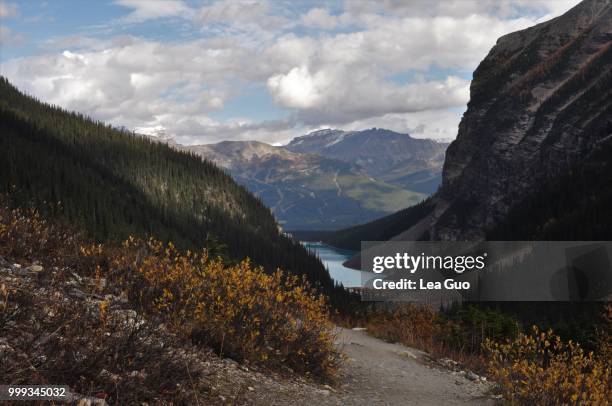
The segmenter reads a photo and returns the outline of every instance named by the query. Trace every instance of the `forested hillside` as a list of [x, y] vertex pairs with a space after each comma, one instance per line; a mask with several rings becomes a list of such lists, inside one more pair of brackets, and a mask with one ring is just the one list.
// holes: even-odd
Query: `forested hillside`
[[176, 151], [162, 144], [41, 102], [21, 93], [4, 78], [0, 78], [0, 192], [9, 195], [16, 205], [32, 204], [47, 213], [61, 217], [86, 230], [99, 241], [121, 239], [131, 235], [144, 236], [151, 235], [184, 248], [197, 248], [205, 246], [234, 260], [250, 257], [253, 261], [269, 270], [279, 267], [299, 275], [306, 274], [311, 281], [321, 284], [326, 292], [337, 298], [343, 295], [343, 289], [336, 288], [320, 261], [299, 244], [281, 234], [268, 208], [216, 166], [192, 154]]
[[336, 231], [301, 231], [293, 233], [300, 239], [308, 241], [321, 241], [338, 248], [357, 251], [361, 249], [361, 241], [385, 241], [390, 239], [416, 224], [420, 220], [427, 215], [434, 209], [434, 205], [430, 198], [418, 204], [410, 207], [388, 216], [383, 217], [374, 221], [356, 226]]

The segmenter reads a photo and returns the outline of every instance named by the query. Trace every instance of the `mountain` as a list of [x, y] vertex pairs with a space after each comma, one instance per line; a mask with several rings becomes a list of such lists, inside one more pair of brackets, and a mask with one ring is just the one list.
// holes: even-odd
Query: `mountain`
[[388, 219], [321, 236], [341, 247], [354, 247], [363, 235], [389, 235], [392, 229], [395, 239], [415, 240], [422, 239], [447, 240], [495, 238], [500, 239], [529, 239], [534, 238], [567, 239], [610, 238], [612, 234], [612, 206], [612, 40], [612, 5], [609, 0], [586, 0], [559, 17], [527, 29], [501, 37], [475, 71], [468, 108], [461, 121], [457, 138], [448, 148], [444, 164], [441, 188], [426, 204], [429, 208], [424, 216], [418, 213], [422, 208], [409, 208], [403, 217], [411, 219], [401, 224]]
[[269, 206], [281, 225], [288, 230], [319, 229], [337, 229], [379, 217], [420, 201], [425, 198], [424, 194], [410, 191], [371, 177], [357, 165], [347, 162], [313, 154], [292, 152], [285, 148], [254, 141], [224, 141], [217, 144], [183, 147], [214, 162], [228, 171], [236, 181], [261, 198], [264, 203]]
[[0, 193], [8, 196], [18, 206], [34, 206], [46, 214], [64, 219], [76, 227], [82, 228], [99, 241], [124, 239], [131, 235], [144, 237], [150, 235], [166, 241], [171, 241], [181, 248], [199, 249], [207, 247], [231, 260], [241, 260], [247, 256], [270, 272], [280, 268], [298, 275], [304, 275], [332, 296], [332, 301], [344, 297], [343, 289], [336, 287], [320, 261], [300, 244], [282, 234], [271, 212], [262, 202], [236, 183], [223, 170], [193, 154], [177, 151], [166, 144], [127, 132], [41, 102], [20, 92], [2, 77], [0, 84]]
[[448, 149], [443, 174], [443, 184], [437, 208], [447, 208], [432, 221], [432, 237], [444, 239], [482, 238], [487, 230], [499, 224], [516, 205], [535, 191], [567, 172], [570, 167], [583, 165], [609, 136], [612, 116], [612, 3], [608, 0], [589, 0], [580, 4], [562, 16], [530, 28], [502, 37], [475, 71], [468, 108], [460, 124], [457, 140]]
[[362, 131], [320, 130], [294, 139], [285, 147], [290, 151], [302, 153], [314, 153], [325, 157], [355, 164], [359, 166], [370, 176], [412, 191], [431, 194], [437, 190], [441, 180], [441, 169], [447, 144], [427, 139], [416, 139], [407, 134], [402, 134], [385, 129], [374, 128]]

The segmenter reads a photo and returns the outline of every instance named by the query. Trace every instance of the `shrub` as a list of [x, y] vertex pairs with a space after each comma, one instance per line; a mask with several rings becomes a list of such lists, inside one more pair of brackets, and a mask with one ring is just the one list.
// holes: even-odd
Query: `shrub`
[[73, 393], [104, 398], [116, 404], [134, 404], [145, 401], [169, 401], [186, 404], [196, 401], [198, 394], [209, 390], [201, 378], [202, 372], [198, 362], [196, 356], [190, 355], [178, 338], [157, 328], [156, 324], [144, 319], [131, 310], [110, 309], [103, 303], [77, 301], [58, 289], [26, 289], [26, 285], [10, 284], [3, 286], [7, 298], [0, 307], [0, 382], [7, 384], [59, 384], [68, 385]]
[[385, 340], [419, 348], [438, 358], [449, 357], [475, 371], [484, 372], [486, 365], [481, 355], [481, 345], [486, 338], [514, 337], [518, 332], [519, 327], [517, 321], [499, 311], [489, 308], [470, 305], [459, 306], [443, 311], [436, 311], [430, 306], [407, 303], [405, 304], [395, 304], [390, 307], [380, 307], [366, 317], [366, 326], [369, 332], [375, 336]]
[[329, 377], [333, 374], [339, 359], [334, 347], [334, 338], [325, 300], [304, 278], [285, 274], [279, 270], [272, 274], [266, 274], [262, 268], [252, 266], [248, 259], [236, 265], [226, 267], [220, 258], [210, 259], [205, 250], [199, 253], [177, 251], [172, 244], [164, 244], [153, 239], [146, 241], [130, 239], [111, 255], [109, 266], [109, 277], [119, 286], [124, 286], [131, 302], [137, 303], [144, 312], [162, 316], [173, 329], [197, 342], [212, 346], [220, 353], [240, 360], [271, 365], [284, 364], [303, 373]]
[[[197, 403], [199, 396], [207, 397], [214, 391], [209, 362], [213, 358], [210, 347], [222, 354], [270, 367], [288, 366], [299, 372], [323, 378], [333, 376], [339, 359], [333, 345], [333, 331], [329, 322], [325, 298], [303, 279], [278, 271], [270, 275], [246, 261], [228, 267], [220, 258], [210, 258], [205, 250], [199, 253], [183, 252], [153, 239], [144, 241], [131, 238], [120, 246], [93, 243], [65, 224], [47, 221], [37, 211], [11, 208], [0, 200], [0, 382], [7, 384], [67, 384], [77, 396], [97, 396], [117, 404], [132, 404], [140, 402], [183, 404]], [[26, 267], [34, 262], [41, 267]], [[14, 261], [25, 266], [13, 266]]]
[[551, 331], [541, 332], [534, 325], [532, 334], [520, 334], [516, 339], [503, 342], [485, 340], [484, 347], [490, 357], [489, 371], [499, 384], [505, 398], [514, 403], [529, 405], [536, 404], [563, 404], [600, 405], [609, 404], [611, 392], [611, 373], [609, 360], [596, 358], [592, 352], [586, 354], [579, 344], [572, 341], [565, 342]]
[[431, 307], [408, 304], [395, 306], [391, 309], [379, 309], [370, 314], [367, 318], [366, 326], [368, 331], [372, 334], [387, 341], [394, 342], [400, 342], [406, 345], [417, 347], [427, 350], [432, 351], [442, 330], [438, 320], [438, 315]]

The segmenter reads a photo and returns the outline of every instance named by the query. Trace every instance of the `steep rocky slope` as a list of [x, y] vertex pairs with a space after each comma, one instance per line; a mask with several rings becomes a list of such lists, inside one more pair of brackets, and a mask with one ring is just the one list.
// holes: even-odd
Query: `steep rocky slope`
[[587, 0], [562, 16], [536, 26], [502, 37], [475, 71], [468, 108], [460, 124], [457, 139], [448, 149], [443, 172], [443, 185], [439, 194], [436, 214], [432, 220], [432, 237], [444, 239], [481, 238], [486, 229], [497, 225], [515, 205], [539, 187], [565, 172], [570, 166], [588, 160], [589, 154], [610, 135], [612, 114], [612, 4], [609, 0]]
[[[559, 17], [530, 28], [501, 37], [474, 73], [469, 104], [460, 124], [457, 138], [448, 148], [444, 165], [442, 187], [428, 203], [431, 209], [426, 216], [412, 216], [419, 208], [408, 209], [404, 216], [412, 220], [399, 226], [394, 222], [380, 221], [322, 236], [324, 240], [336, 240], [339, 246], [354, 246], [361, 234], [380, 235], [392, 227], [396, 233], [393, 238], [406, 240], [427, 239], [482, 239], [488, 234], [498, 239], [544, 236], [548, 238], [586, 238], [595, 236], [578, 223], [593, 224], [585, 215], [596, 213], [588, 208], [610, 207], [609, 196], [600, 183], [586, 181], [598, 173], [596, 168], [608, 168], [611, 157], [606, 155], [612, 140], [612, 3], [608, 0], [586, 0]], [[556, 205], [546, 199], [563, 199], [568, 193], [567, 181], [579, 181], [575, 186], [585, 198], [573, 197], [571, 203]], [[541, 232], [552, 222], [564, 221], [575, 232], [559, 234]], [[517, 222], [535, 223], [523, 228], [531, 231], [519, 234], [510, 232]], [[534, 202], [552, 208], [534, 214]], [[596, 236], [610, 235], [612, 230], [600, 228]], [[509, 215], [513, 220], [514, 226], [508, 222]], [[605, 214], [598, 209], [599, 217]]]

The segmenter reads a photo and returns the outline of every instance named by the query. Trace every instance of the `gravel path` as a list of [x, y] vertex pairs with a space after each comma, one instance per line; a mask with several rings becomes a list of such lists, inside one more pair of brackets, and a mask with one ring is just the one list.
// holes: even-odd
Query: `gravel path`
[[486, 395], [490, 388], [490, 383], [470, 380], [460, 373], [437, 367], [427, 360], [425, 353], [399, 344], [391, 344], [370, 336], [363, 331], [341, 329], [337, 343], [348, 358], [344, 370], [344, 381], [340, 387], [346, 392], [347, 400], [350, 404], [387, 405], [460, 405], [493, 404], [491, 397]]
[[334, 387], [313, 384], [304, 380], [289, 380], [262, 375], [244, 375], [239, 379], [233, 377], [232, 382], [241, 382], [245, 386], [250, 386], [248, 391], [238, 390], [235, 396], [225, 396], [226, 404], [293, 405], [325, 406], [330, 405], [433, 405], [437, 406], [450, 405], [492, 405], [496, 402], [488, 393], [491, 386], [489, 382], [468, 379], [465, 373], [448, 370], [430, 361], [425, 353], [402, 345], [388, 343], [370, 336], [364, 331], [344, 329], [339, 329], [337, 345], [347, 358], [343, 365], [339, 381]]

